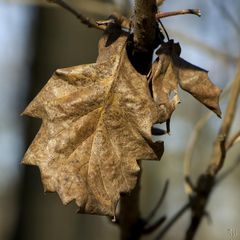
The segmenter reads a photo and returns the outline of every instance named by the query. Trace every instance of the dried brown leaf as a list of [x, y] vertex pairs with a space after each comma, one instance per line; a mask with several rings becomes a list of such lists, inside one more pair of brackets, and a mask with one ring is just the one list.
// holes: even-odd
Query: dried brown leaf
[[117, 203], [121, 193], [129, 193], [135, 186], [140, 168], [136, 160], [147, 159], [158, 160], [163, 152], [163, 142], [153, 143], [151, 139], [151, 128], [154, 123], [159, 122], [161, 112], [151, 96], [146, 76], [140, 75], [132, 66], [128, 59], [125, 47], [127, 36], [123, 35], [113, 38], [106, 35], [100, 42], [98, 59], [96, 63], [84, 65], [57, 70], [47, 84], [25, 110], [24, 114], [42, 119], [42, 127], [24, 157], [23, 163], [32, 165], [36, 165], [40, 168], [42, 180], [45, 191], [57, 191], [64, 204], [75, 200], [81, 212], [114, 216]]
[[[163, 117], [162, 122], [164, 122], [168, 116], [170, 117], [176, 106], [179, 101], [178, 95], [177, 93], [178, 85], [193, 96], [199, 101], [207, 107], [213, 111], [219, 116], [221, 116], [221, 111], [219, 105], [219, 98], [221, 91], [218, 87], [213, 84], [209, 78], [207, 71], [200, 68], [189, 63], [180, 57], [181, 50], [180, 45], [175, 43], [172, 40], [167, 43], [164, 43], [157, 52], [158, 58], [153, 64], [151, 73], [150, 80], [152, 87], [153, 97], [157, 104], [161, 107], [166, 108], [166, 113]], [[175, 97], [171, 98], [172, 93], [175, 93]]]

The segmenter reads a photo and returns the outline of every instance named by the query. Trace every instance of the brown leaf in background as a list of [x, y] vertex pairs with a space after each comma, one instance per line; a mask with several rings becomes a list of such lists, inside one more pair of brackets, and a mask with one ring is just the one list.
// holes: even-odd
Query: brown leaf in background
[[101, 40], [99, 47], [99, 55], [97, 63], [84, 65], [57, 70], [43, 89], [25, 110], [24, 114], [42, 119], [42, 127], [24, 157], [23, 163], [39, 166], [45, 191], [57, 191], [65, 205], [74, 199], [82, 212], [113, 216], [121, 193], [129, 193], [135, 186], [140, 168], [135, 160], [148, 159], [160, 159], [163, 152], [163, 142], [153, 143], [151, 139], [151, 128], [154, 123], [158, 122], [161, 114], [157, 105], [153, 100], [150, 93], [146, 76], [140, 75], [132, 66], [128, 59], [125, 47], [127, 36], [122, 35], [118, 38], [113, 38], [106, 36]]
[[[163, 122], [167, 120], [166, 118], [170, 118], [172, 113], [175, 109], [176, 105], [180, 101], [178, 95], [178, 83], [182, 89], [188, 92], [204, 105], [216, 113], [220, 118], [221, 112], [219, 105], [219, 98], [221, 90], [211, 82], [208, 76], [208, 72], [200, 68], [189, 63], [180, 57], [181, 49], [179, 44], [175, 44], [171, 39], [168, 43], [163, 43], [157, 52], [158, 58], [153, 64], [149, 82], [152, 87], [153, 98], [157, 104], [161, 107], [166, 109], [166, 113], [162, 121]], [[172, 93], [174, 95], [172, 98]]]

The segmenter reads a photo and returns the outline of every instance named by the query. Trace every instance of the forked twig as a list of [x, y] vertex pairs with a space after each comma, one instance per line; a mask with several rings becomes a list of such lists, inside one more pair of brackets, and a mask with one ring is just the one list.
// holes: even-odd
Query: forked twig
[[238, 97], [240, 92], [240, 65], [239, 63], [236, 76], [234, 80], [231, 88], [230, 99], [229, 98], [227, 109], [225, 113], [223, 121], [215, 141], [213, 148], [213, 153], [210, 159], [210, 163], [205, 172], [199, 176], [197, 185], [195, 188], [194, 194], [191, 195], [192, 206], [191, 210], [192, 214], [191, 222], [186, 233], [185, 240], [192, 240], [194, 237], [201, 223], [202, 219], [206, 214], [206, 206], [208, 202], [211, 193], [216, 183], [216, 177], [218, 173], [221, 169], [224, 163], [227, 151], [225, 146], [229, 135], [230, 129], [232, 125], [236, 111]]
[[[165, 235], [171, 228], [179, 219], [184, 213], [194, 205], [195, 205], [194, 200], [195, 202], [194, 198], [190, 198], [189, 203], [185, 204], [172, 218], [172, 219], [168, 221], [166, 225], [161, 229], [155, 240], [159, 240], [163, 238]], [[221, 182], [231, 173], [240, 165], [240, 158], [238, 158], [230, 167], [217, 178], [214, 185], [212, 189], [216, 189], [214, 188]], [[207, 215], [206, 213], [202, 212]]]

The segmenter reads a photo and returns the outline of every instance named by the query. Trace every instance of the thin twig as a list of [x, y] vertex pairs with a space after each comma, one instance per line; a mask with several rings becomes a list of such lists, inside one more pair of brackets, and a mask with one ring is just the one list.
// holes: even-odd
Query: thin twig
[[171, 35], [175, 36], [189, 45], [190, 45], [197, 48], [200, 51], [207, 53], [207, 54], [215, 59], [219, 59], [225, 62], [227, 62], [235, 65], [237, 63], [238, 59], [238, 58], [227, 53], [219, 49], [213, 47], [205, 43], [204, 42], [194, 38], [193, 37], [178, 31], [175, 29], [168, 29], [168, 31]]
[[240, 157], [238, 157], [233, 164], [218, 177], [215, 184], [215, 187], [227, 177], [235, 170], [237, 169], [237, 168], [240, 164]]
[[240, 140], [240, 130], [235, 134], [234, 135], [226, 144], [226, 150], [229, 150], [236, 142]]
[[63, 0], [47, 0], [48, 2], [56, 4], [60, 6], [68, 11], [78, 18], [81, 22], [82, 23], [86, 25], [91, 28], [91, 27], [94, 28], [101, 30], [105, 30], [107, 28], [103, 25], [99, 25], [94, 22], [96, 21], [91, 20], [91, 19], [84, 16], [78, 11], [75, 9], [70, 5]]
[[150, 213], [146, 219], [146, 223], [148, 224], [154, 217], [156, 214], [158, 210], [161, 206], [166, 196], [169, 186], [169, 181], [168, 179], [165, 183], [163, 190], [161, 194], [161, 196], [155, 207]]
[[[87, 17], [86, 17], [70, 5], [70, 4], [63, 0], [46, 0], [49, 2], [60, 6], [71, 13], [81, 21], [81, 23], [86, 25], [90, 28], [93, 28], [101, 30], [105, 30], [107, 26], [113, 22], [113, 20], [111, 19], [100, 21], [95, 21]], [[199, 9], [184, 9], [186, 10], [181, 10], [170, 12], [159, 12], [155, 14], [156, 21], [162, 18], [186, 14], [193, 14], [201, 17], [201, 13]], [[123, 16], [118, 19], [119, 20], [121, 25], [124, 29], [129, 30], [135, 24], [131, 21]], [[151, 44], [152, 46], [155, 39], [155, 34], [157, 33], [154, 33], [153, 37], [147, 37], [152, 40], [150, 41], [143, 41], [149, 44], [149, 46], [140, 46], [136, 39], [139, 39], [142, 33], [139, 33], [139, 36], [135, 37], [135, 41], [137, 44], [137, 48], [142, 47], [144, 47], [146, 50]], [[150, 29], [152, 31], [154, 30], [150, 28], [151, 24], [144, 28]], [[135, 34], [139, 32], [138, 28]], [[146, 19], [149, 19], [149, 15], [148, 15]], [[151, 21], [149, 21], [149, 23], [154, 23]], [[134, 22], [139, 22], [139, 20], [138, 20]], [[139, 14], [135, 13], [137, 14], [135, 15], [141, 15]], [[149, 5], [149, 3], [146, 4]], [[145, 15], [144, 18], [146, 17]]]
[[210, 215], [207, 213], [205, 209], [209, 199], [209, 197], [212, 192], [216, 187], [221, 182], [231, 173], [233, 172], [240, 163], [240, 158], [238, 158], [238, 160], [227, 170], [216, 179], [214, 178], [216, 177], [208, 174], [202, 174], [198, 179], [197, 187], [195, 187], [195, 192], [191, 195], [190, 200], [192, 204], [191, 206], [192, 212], [191, 222], [189, 227], [186, 233], [185, 240], [193, 240], [204, 216], [206, 216], [209, 218]]
[[[192, 162], [194, 152], [199, 136], [202, 129], [209, 120], [210, 118], [213, 114], [213, 112], [208, 112], [201, 118], [198, 121], [194, 127], [194, 128], [191, 135], [190, 134], [190, 139], [188, 142], [185, 153], [183, 163], [184, 161], [184, 177], [186, 181], [184, 186], [185, 188], [185, 192], [189, 195], [191, 195], [193, 191], [193, 187], [188, 183], [191, 183], [190, 174], [191, 164], [191, 160]], [[221, 95], [221, 101], [225, 99], [226, 96], [228, 96], [228, 92], [229, 94], [231, 88], [232, 82], [230, 82], [225, 87]]]
[[163, 228], [157, 235], [157, 238], [156, 236], [155, 240], [159, 240], [162, 239], [162, 238], [170, 229], [178, 220], [191, 206], [191, 202], [189, 202], [185, 204], [172, 218]]
[[229, 132], [233, 122], [235, 113], [236, 112], [237, 102], [240, 90], [240, 62], [239, 64], [236, 76], [232, 84], [230, 96], [228, 103], [227, 109], [225, 113], [223, 121], [215, 141], [213, 148], [213, 153], [210, 159], [210, 163], [206, 170], [207, 171], [199, 176], [197, 184], [195, 188], [194, 194], [192, 194], [192, 213], [191, 222], [188, 228], [186, 233], [185, 240], [190, 240], [194, 239], [194, 238], [203, 218], [206, 214], [206, 207], [213, 188], [214, 188], [216, 181], [216, 176], [223, 165], [227, 153], [225, 145], [228, 138]]
[[166, 220], [166, 216], [161, 216], [158, 220], [149, 226], [145, 226], [143, 229], [143, 234], [146, 235], [150, 234], [152, 233], [160, 227]]
[[185, 240], [192, 240], [194, 237], [197, 231], [203, 217], [205, 216], [211, 219], [209, 214], [207, 213], [205, 209], [209, 199], [210, 194], [211, 194], [216, 187], [218, 185], [230, 174], [235, 170], [240, 163], [240, 158], [238, 158], [231, 167], [221, 174], [216, 180], [214, 175], [212, 176], [207, 174], [203, 174], [199, 177], [197, 185], [194, 190], [194, 194], [192, 194], [190, 198], [192, 209], [192, 217], [190, 225], [186, 233], [186, 235]]
[[[184, 161], [183, 160], [184, 166], [184, 177], [187, 181], [187, 178], [191, 183], [190, 177], [191, 163], [196, 144], [199, 137], [200, 132], [204, 125], [205, 125], [212, 115], [212, 114], [213, 113], [209, 112], [201, 118], [196, 124], [193, 130], [185, 152]], [[192, 187], [186, 180], [184, 185], [185, 189], [185, 192], [189, 195], [191, 195], [193, 191]]]
[[[183, 9], [185, 10], [180, 10], [168, 12], [159, 12], [155, 14], [156, 21], [159, 21], [162, 27], [165, 31], [166, 33], [166, 31], [163, 25], [160, 20], [160, 19], [175, 16], [189, 14], [193, 14], [200, 17], [201, 16], [201, 12], [200, 9]], [[129, 26], [134, 26], [134, 23], [130, 20], [124, 17], [125, 18], [124, 21], [119, 21], [121, 22], [121, 26], [126, 29], [129, 29]], [[112, 19], [107, 19], [109, 20], [97, 21], [98, 26], [99, 25], [108, 25], [112, 23]]]
[[220, 10], [221, 14], [222, 15], [227, 19], [239, 35], [240, 35], [240, 25], [237, 20], [232, 16], [234, 15], [230, 13], [228, 9], [224, 6], [222, 2], [220, 4], [220, 1], [215, 1], [211, 3], [215, 3], [215, 7], [216, 5], [219, 10]]
[[[111, 2], [95, 0], [92, 0], [88, 1], [74, 1], [75, 6], [79, 9], [85, 13], [101, 16], [105, 17], [109, 15], [109, 13], [111, 13], [115, 11], [119, 12], [123, 12], [125, 10], [123, 9], [122, 8], [122, 4], [118, 4]], [[36, 6], [52, 7], [56, 7], [58, 5], [53, 4], [49, 4], [49, 2], [42, 0], [10, 0], [11, 2], [15, 2], [18, 4], [26, 4]]]
[[109, 18], [111, 19], [96, 21], [96, 23], [99, 25], [103, 25], [108, 26], [112, 24], [117, 24], [123, 28], [121, 29], [124, 29], [129, 32], [133, 26], [133, 22], [126, 17], [116, 12], [114, 12], [114, 14], [113, 12]]
[[197, 15], [195, 16], [201, 17], [201, 13], [200, 9], [182, 9], [184, 10], [180, 10], [168, 12], [158, 12], [156, 15], [156, 19], [159, 19], [168, 17], [181, 15], [190, 14]]
[[213, 154], [211, 158], [211, 163], [209, 166], [207, 171], [210, 175], [215, 176], [222, 167], [224, 163], [226, 152], [226, 150], [225, 145], [229, 135], [229, 132], [233, 122], [237, 106], [237, 101], [239, 96], [240, 90], [240, 63], [239, 63], [236, 76], [231, 88], [230, 97], [223, 121], [213, 147]]
[[215, 177], [204, 173], [199, 176], [196, 187], [194, 192], [190, 197], [190, 202], [192, 203], [191, 208], [191, 220], [188, 228], [186, 232], [185, 240], [193, 240], [198, 229], [204, 216], [209, 216], [205, 209], [212, 190], [214, 186], [215, 182]]

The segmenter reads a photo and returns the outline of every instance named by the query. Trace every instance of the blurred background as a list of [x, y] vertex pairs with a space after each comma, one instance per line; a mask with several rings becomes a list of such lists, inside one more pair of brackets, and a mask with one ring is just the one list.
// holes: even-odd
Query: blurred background
[[[64, 10], [47, 3], [43, 0], [0, 0], [0, 7], [0, 163], [0, 240], [73, 240], [118, 239], [120, 230], [105, 217], [75, 214], [76, 210], [76, 205], [63, 206], [57, 194], [43, 194], [38, 168], [21, 166], [20, 162], [24, 153], [36, 134], [40, 125], [40, 120], [20, 116], [22, 111], [44, 85], [55, 70], [59, 68], [94, 62], [97, 56], [97, 44], [102, 32], [93, 29], [89, 29]], [[162, 20], [171, 37], [182, 44], [182, 56], [187, 60], [209, 71], [209, 75], [214, 83], [223, 88], [233, 80], [235, 74], [237, 61], [240, 56], [240, 1], [232, 0], [225, 1], [217, 0], [202, 1], [194, 0], [166, 0], [161, 10], [168, 11], [185, 8], [201, 8], [203, 16], [199, 18], [192, 16], [180, 16]], [[166, 180], [170, 179], [170, 186], [164, 203], [156, 217], [157, 218], [165, 214], [170, 217], [184, 204], [187, 198], [184, 192], [183, 160], [190, 136], [198, 120], [209, 111], [187, 94], [180, 92], [182, 101], [172, 118], [171, 136], [164, 136], [166, 150], [164, 156], [160, 162], [143, 162], [143, 170], [141, 200], [141, 212], [144, 217], [152, 210], [159, 198]], [[196, 237], [197, 240], [204, 239], [222, 240], [227, 239], [240, 239], [240, 193], [239, 189], [240, 173], [240, 168], [237, 168], [216, 188], [207, 207], [213, 221], [209, 223], [205, 218]], [[214, 139], [222, 120], [213, 115], [203, 128], [199, 137], [194, 153], [193, 165], [191, 173], [194, 180], [206, 168]], [[105, 19], [114, 9], [128, 15], [132, 15], [133, 1], [121, 0], [106, 1], [88, 0], [68, 0], [75, 6], [88, 16], [98, 19]], [[189, 215], [185, 214], [164, 239], [181, 239], [185, 232], [189, 219]], [[239, 145], [236, 145], [227, 155], [225, 170], [240, 156]], [[232, 130], [232, 134], [240, 128], [240, 113], [239, 107]], [[220, 102], [224, 113], [228, 96]], [[151, 235], [142, 239], [154, 239]]]

